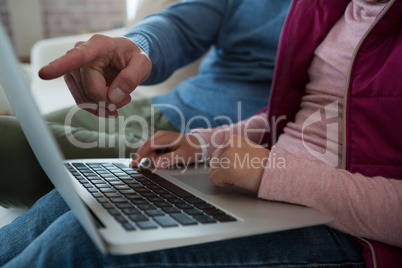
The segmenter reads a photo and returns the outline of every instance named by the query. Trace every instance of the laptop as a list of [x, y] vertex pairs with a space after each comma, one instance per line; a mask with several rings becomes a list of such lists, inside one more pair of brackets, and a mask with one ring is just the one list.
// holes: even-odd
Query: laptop
[[30, 92], [29, 86], [21, 73], [10, 42], [0, 24], [0, 81], [25, 134], [35, 154], [43, 169], [93, 241], [101, 252], [119, 255], [125, 255], [241, 237], [329, 223], [333, 219], [313, 209], [301, 206], [257, 199], [257, 194], [234, 186], [224, 189], [213, 186], [208, 179], [208, 168], [203, 165], [185, 170], [175, 169], [158, 170], [154, 172], [138, 169], [129, 168], [130, 159], [86, 159], [65, 161], [59, 148], [40, 113]]

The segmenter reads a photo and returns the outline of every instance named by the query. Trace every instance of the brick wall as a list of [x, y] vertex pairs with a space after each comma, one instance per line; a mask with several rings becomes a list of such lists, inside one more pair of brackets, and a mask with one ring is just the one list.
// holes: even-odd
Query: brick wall
[[[78, 34], [85, 32], [92, 32], [105, 30], [115, 28], [125, 24], [126, 16], [126, 0], [42, 0], [43, 19], [44, 27], [44, 34], [46, 38]], [[4, 24], [9, 28], [9, 10], [7, 6], [7, 0], [0, 0], [0, 17]]]
[[85, 32], [92, 32], [115, 28], [125, 24], [126, 14], [126, 0], [42, 0], [44, 21], [45, 25], [45, 36], [52, 37], [77, 34]]

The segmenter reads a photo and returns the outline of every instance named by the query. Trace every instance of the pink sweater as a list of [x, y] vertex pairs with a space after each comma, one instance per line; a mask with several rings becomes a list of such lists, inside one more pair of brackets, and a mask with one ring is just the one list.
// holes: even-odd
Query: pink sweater
[[[306, 86], [306, 94], [303, 98], [294, 122], [287, 125], [275, 146], [271, 150], [272, 164], [265, 169], [259, 191], [259, 197], [265, 199], [299, 204], [315, 208], [336, 219], [330, 226], [355, 236], [379, 241], [402, 248], [402, 181], [378, 177], [370, 178], [340, 169], [342, 154], [342, 123], [343, 100], [349, 64], [355, 48], [362, 36], [382, 9], [385, 4], [371, 4], [363, 0], [353, 0], [346, 9], [345, 14], [336, 24], [315, 52], [315, 56], [309, 69], [310, 81]], [[259, 144], [262, 136], [256, 129], [263, 131], [266, 127], [267, 117], [265, 113], [231, 126], [225, 126], [212, 130], [199, 130], [193, 131], [200, 133], [208, 144], [209, 156], [221, 144], [233, 134], [240, 134]]]

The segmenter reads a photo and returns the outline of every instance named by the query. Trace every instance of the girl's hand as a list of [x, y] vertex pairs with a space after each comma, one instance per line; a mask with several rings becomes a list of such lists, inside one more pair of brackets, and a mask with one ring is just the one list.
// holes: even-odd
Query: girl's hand
[[210, 167], [209, 171], [210, 175], [210, 179], [213, 184], [220, 187], [226, 187], [231, 185], [235, 185], [249, 190], [257, 192], [259, 189], [263, 173], [268, 161], [270, 151], [262, 146], [258, 145], [243, 137], [238, 135], [234, 135], [227, 140], [222, 146], [215, 150], [210, 161]]
[[136, 168], [143, 158], [147, 158], [151, 160], [155, 168], [166, 168], [173, 165], [181, 164], [188, 165], [194, 163], [202, 158], [202, 150], [197, 138], [192, 135], [189, 135], [181, 133], [168, 131], [158, 131], [154, 136], [142, 144], [133, 159], [131, 166]]

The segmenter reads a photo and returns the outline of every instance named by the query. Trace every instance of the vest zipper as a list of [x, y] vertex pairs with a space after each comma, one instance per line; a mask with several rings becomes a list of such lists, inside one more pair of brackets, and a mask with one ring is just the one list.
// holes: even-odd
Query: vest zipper
[[[371, 31], [378, 23], [387, 11], [389, 10], [396, 0], [391, 0], [389, 3], [379, 15], [364, 35], [358, 44], [353, 54], [349, 68], [347, 78], [345, 92], [344, 96], [343, 119], [343, 134], [342, 165], [342, 169], [346, 170], [346, 155], [347, 151], [346, 144], [347, 139], [346, 134], [346, 114], [348, 102], [348, 95], [350, 86], [351, 74], [353, 68], [357, 53], [359, 50], [362, 44], [370, 33]], [[378, 267], [377, 263], [375, 250], [372, 244], [367, 240], [362, 238], [358, 238], [365, 242], [369, 246], [373, 262], [373, 268], [377, 268]]]
[[372, 29], [376, 26], [381, 19], [394, 3], [397, 0], [390, 0], [390, 2], [378, 16], [359, 42], [353, 54], [349, 67], [346, 83], [345, 93], [344, 95], [343, 118], [343, 135], [342, 158], [342, 169], [346, 170], [346, 155], [347, 151], [346, 144], [347, 139], [346, 134], [346, 114], [348, 102], [348, 93], [349, 93], [351, 73], [353, 68], [357, 53], [359, 51], [362, 44], [370, 33]]
[[362, 241], [368, 245], [370, 249], [372, 255], [373, 267], [374, 268], [378, 268], [377, 264], [376, 255], [374, 248], [371, 242], [365, 239], [361, 238], [358, 238]]

